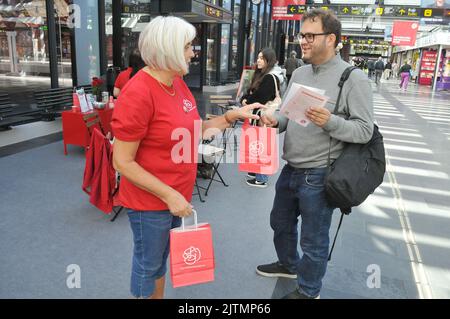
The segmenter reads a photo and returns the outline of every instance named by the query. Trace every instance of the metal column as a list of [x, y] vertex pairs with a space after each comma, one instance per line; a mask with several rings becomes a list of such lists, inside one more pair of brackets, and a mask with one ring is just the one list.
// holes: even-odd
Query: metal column
[[51, 88], [59, 88], [58, 77], [58, 60], [57, 49], [56, 30], [55, 15], [54, 0], [46, 0], [46, 8], [48, 33], [48, 44], [49, 60], [50, 70], [51, 84]]

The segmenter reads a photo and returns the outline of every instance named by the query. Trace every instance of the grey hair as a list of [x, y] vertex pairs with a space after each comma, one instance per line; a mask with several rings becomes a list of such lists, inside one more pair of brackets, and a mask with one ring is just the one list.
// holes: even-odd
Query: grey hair
[[144, 29], [140, 35], [139, 40], [139, 48], [142, 58], [146, 65], [154, 69], [161, 70], [166, 70], [173, 71], [185, 74], [188, 72], [188, 65], [185, 60], [185, 46], [195, 38], [196, 34], [196, 30], [194, 26], [181, 18], [170, 16], [158, 16], [151, 21]]

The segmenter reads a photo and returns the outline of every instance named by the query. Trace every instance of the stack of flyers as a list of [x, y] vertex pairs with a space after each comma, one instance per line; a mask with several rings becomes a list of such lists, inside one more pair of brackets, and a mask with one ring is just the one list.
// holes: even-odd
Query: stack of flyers
[[329, 99], [328, 97], [324, 95], [325, 91], [319, 89], [306, 86], [295, 83], [293, 83], [281, 107], [280, 112], [288, 118], [305, 127], [311, 122], [306, 116], [306, 112], [309, 108], [314, 107], [325, 107], [325, 105]]

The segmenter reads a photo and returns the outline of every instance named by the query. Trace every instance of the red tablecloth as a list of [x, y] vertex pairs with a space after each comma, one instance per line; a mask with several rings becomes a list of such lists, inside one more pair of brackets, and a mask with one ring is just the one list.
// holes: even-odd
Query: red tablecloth
[[[83, 120], [83, 116], [85, 113], [70, 111], [63, 111], [62, 114], [62, 124], [63, 134], [64, 150], [64, 154], [67, 155], [67, 146], [68, 144], [81, 146], [87, 148], [85, 147], [89, 146], [90, 140], [89, 133], [85, 123]], [[112, 134], [110, 122], [111, 122], [113, 111], [113, 109], [109, 108], [104, 108], [106, 109], [95, 110], [92, 112], [98, 112], [101, 122], [101, 123], [106, 135], [109, 131]]]

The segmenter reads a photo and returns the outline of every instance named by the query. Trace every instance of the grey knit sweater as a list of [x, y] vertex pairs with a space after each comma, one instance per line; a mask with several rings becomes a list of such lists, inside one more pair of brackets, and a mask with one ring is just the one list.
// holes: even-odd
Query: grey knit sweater
[[[330, 137], [332, 137], [331, 159], [336, 159], [341, 153], [346, 142], [355, 143], [365, 143], [369, 141], [373, 132], [373, 101], [372, 90], [367, 75], [362, 71], [358, 69], [353, 71], [344, 85], [338, 112], [338, 116], [332, 114], [330, 119], [323, 129], [312, 123], [305, 127], [289, 120], [278, 112], [276, 116], [279, 123], [279, 133], [286, 132], [282, 157], [293, 167], [302, 168], [313, 168], [326, 166], [327, 162]], [[330, 98], [325, 107], [333, 112], [339, 91], [338, 82], [345, 69], [350, 65], [344, 61], [338, 55], [322, 65], [305, 65], [295, 70], [292, 76], [291, 81], [286, 92], [288, 92], [293, 82], [325, 90], [325, 95]]]

